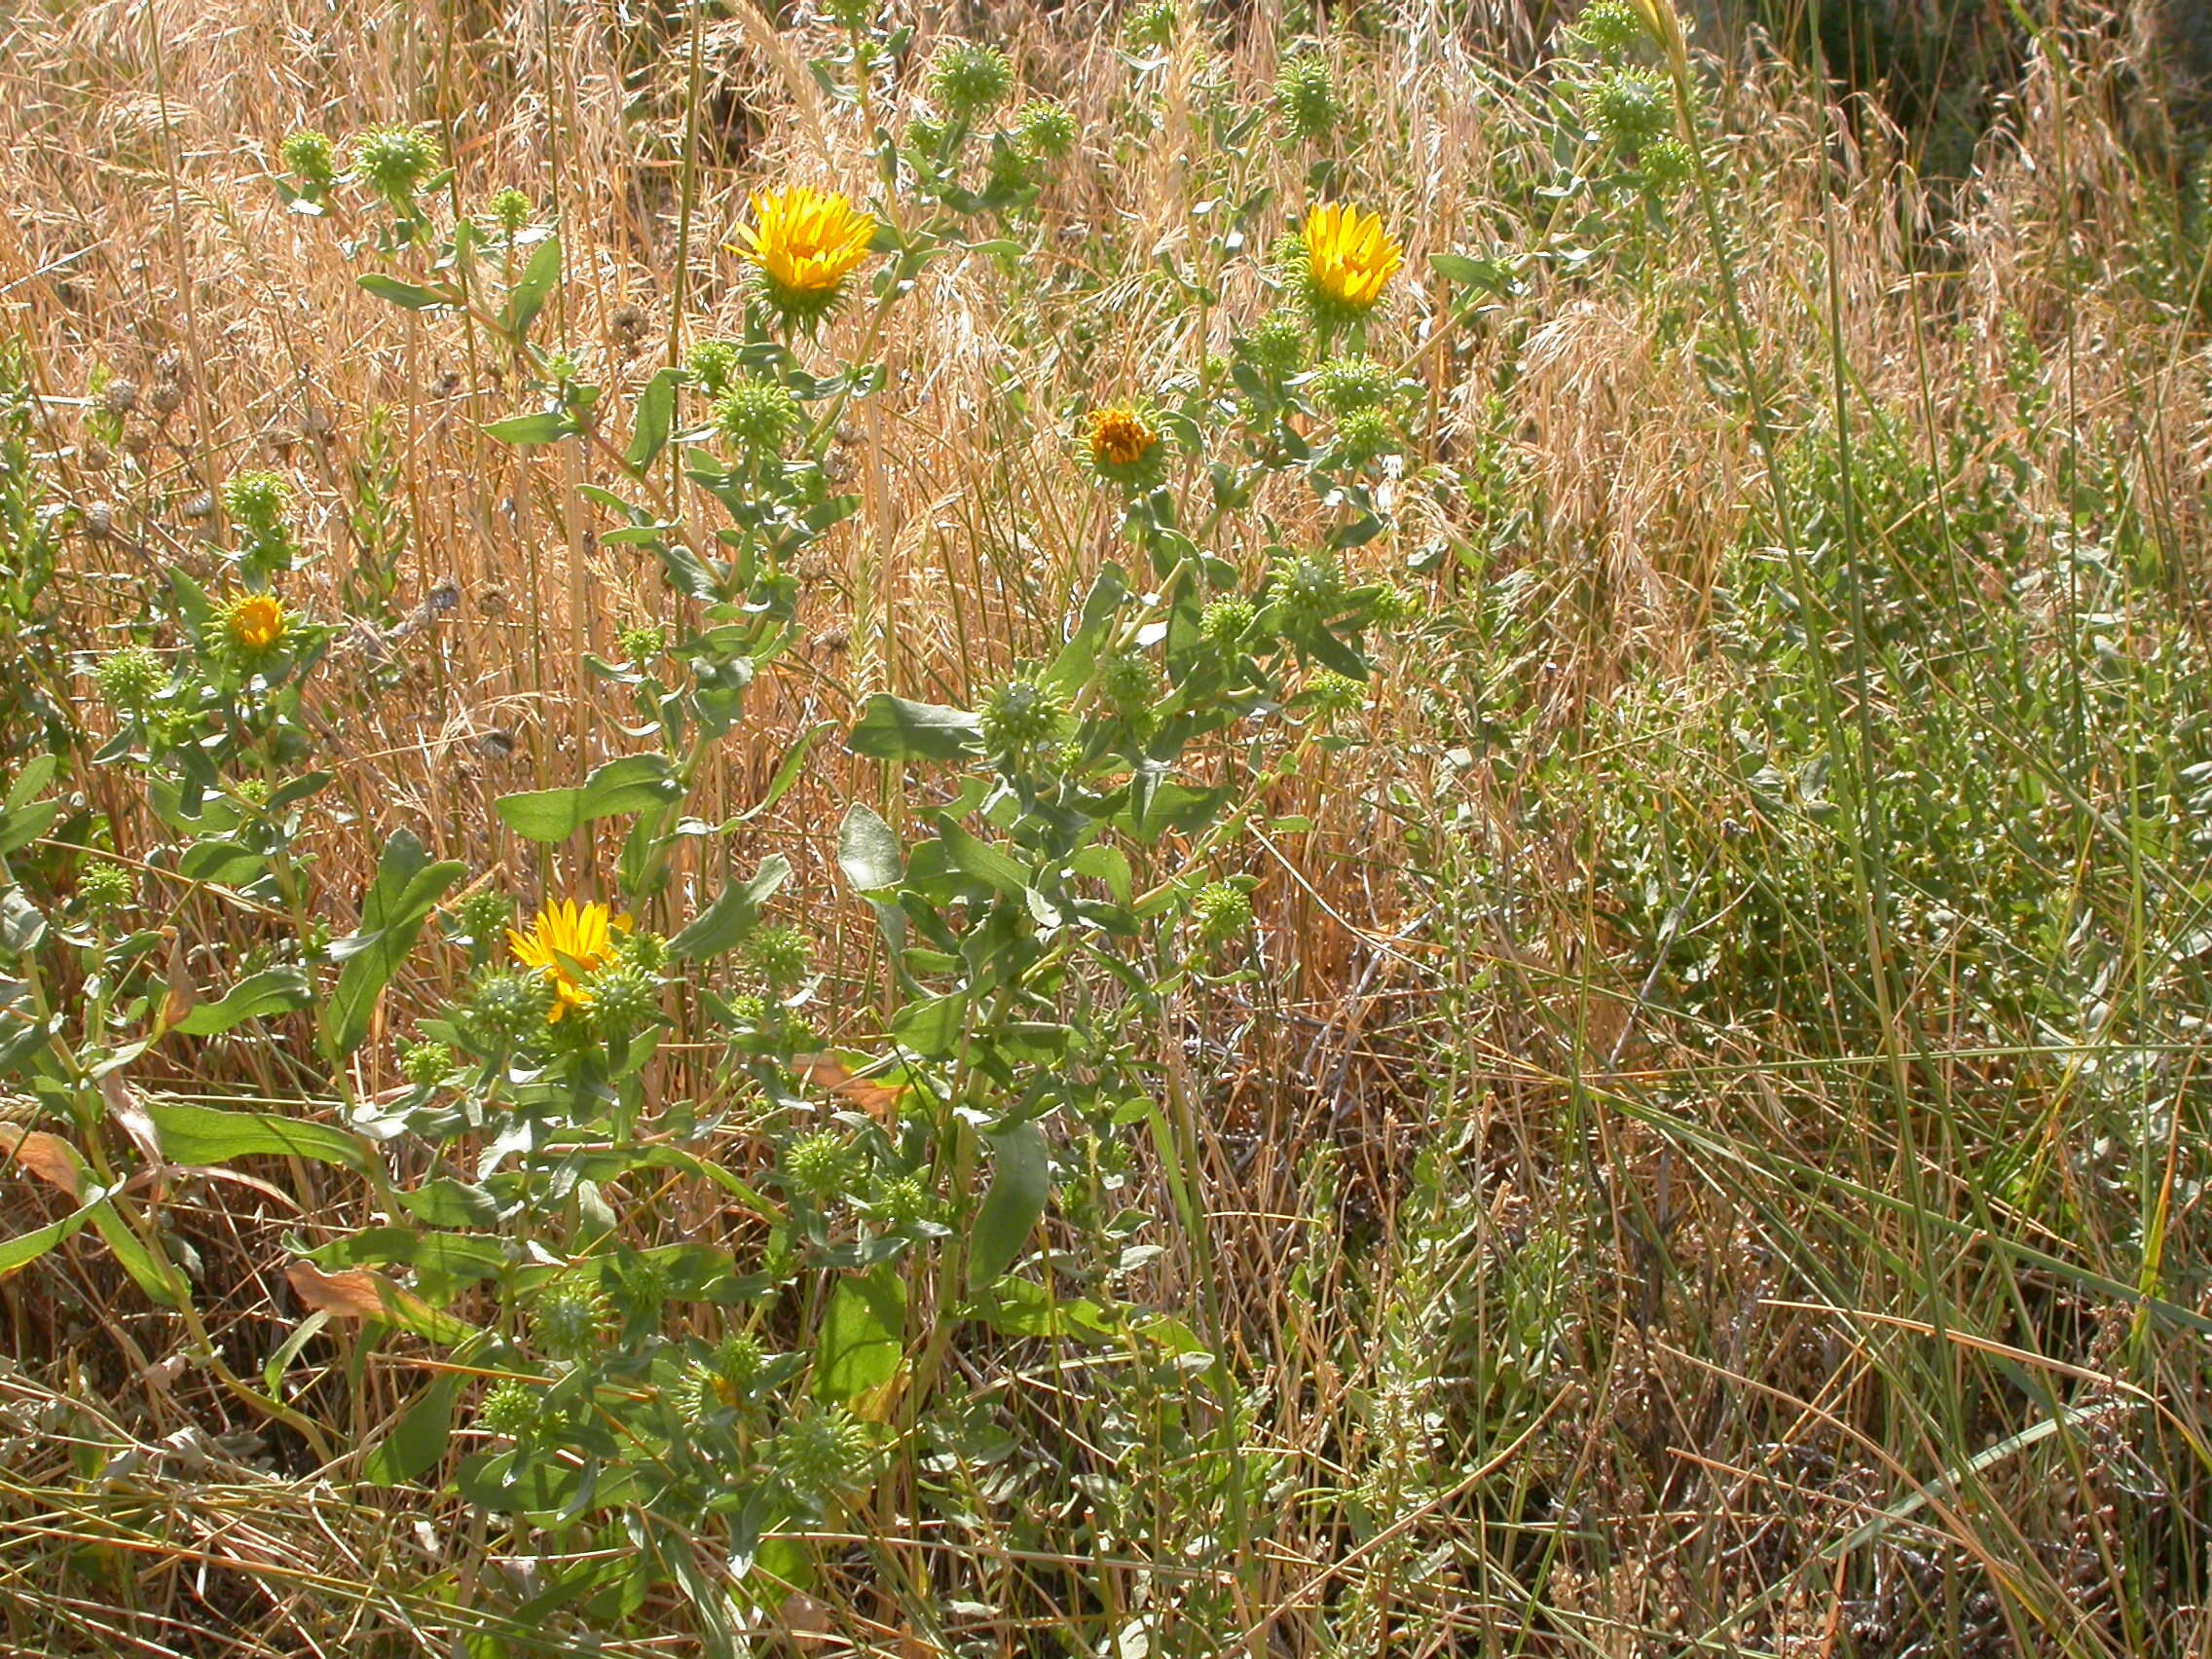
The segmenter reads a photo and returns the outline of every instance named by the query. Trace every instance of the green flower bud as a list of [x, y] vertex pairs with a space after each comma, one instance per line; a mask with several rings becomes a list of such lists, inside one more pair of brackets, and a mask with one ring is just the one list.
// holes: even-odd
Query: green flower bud
[[418, 186], [439, 162], [439, 149], [432, 135], [421, 129], [405, 126], [389, 126], [371, 129], [355, 136], [352, 146], [352, 169], [363, 181], [394, 203], [403, 204], [411, 201]]
[[470, 894], [457, 904], [447, 919], [447, 930], [450, 935], [488, 948], [500, 941], [513, 917], [513, 901], [506, 893], [487, 888]]
[[1341, 606], [1345, 592], [1343, 568], [1333, 555], [1319, 551], [1299, 553], [1279, 552], [1272, 568], [1271, 595], [1290, 618], [1319, 623], [1330, 619]]
[[1611, 72], [1586, 94], [1585, 115], [1593, 129], [1615, 150], [1631, 153], [1672, 131], [1676, 123], [1673, 89], [1666, 77], [1654, 71], [1622, 69]]
[[604, 1041], [622, 1039], [660, 1019], [660, 980], [645, 971], [628, 962], [618, 962], [588, 976], [581, 986], [586, 996], [585, 1014], [590, 1033]]
[[995, 46], [966, 43], [950, 43], [940, 50], [931, 67], [929, 85], [933, 96], [955, 118], [972, 122], [1003, 103], [1014, 88], [1014, 74], [1010, 58]]
[[1386, 370], [1367, 357], [1334, 357], [1315, 370], [1309, 384], [1317, 404], [1339, 418], [1355, 411], [1380, 407], [1388, 401], [1394, 389], [1394, 381]]
[[749, 961], [774, 993], [795, 988], [804, 978], [809, 969], [811, 950], [805, 936], [790, 926], [774, 926], [757, 929], [746, 942], [745, 952]]
[[1362, 682], [1331, 670], [1321, 670], [1308, 682], [1305, 694], [1316, 711], [1327, 717], [1339, 717], [1359, 711], [1366, 705], [1366, 688]]
[[1634, 8], [1623, 0], [1590, 0], [1570, 31], [1571, 37], [1588, 50], [1609, 59], [1617, 58], [1648, 36], [1648, 31]]
[[535, 213], [535, 204], [529, 195], [518, 188], [502, 188], [493, 196], [488, 204], [489, 213], [505, 237], [511, 240], [529, 223]]
[[1297, 310], [1282, 308], [1269, 313], [1240, 344], [1244, 356], [1269, 380], [1279, 382], [1289, 379], [1303, 366], [1308, 349], [1308, 329], [1304, 316]]
[[1062, 160], [1072, 153], [1080, 133], [1075, 115], [1064, 106], [1053, 101], [1039, 99], [1025, 103], [1017, 114], [1015, 128], [1020, 146], [1030, 157], [1040, 160]]
[[1200, 613], [1200, 636], [1208, 645], [1224, 650], [1237, 647], [1249, 637], [1257, 619], [1257, 607], [1249, 600], [1236, 595], [1208, 602]]
[[557, 1281], [540, 1294], [531, 1310], [531, 1332], [537, 1345], [553, 1358], [571, 1361], [587, 1357], [599, 1345], [607, 1310], [606, 1300], [591, 1283], [572, 1275]]
[[992, 754], [1006, 756], [1040, 745], [1054, 735], [1067, 710], [1058, 692], [1029, 680], [1016, 678], [991, 692], [979, 714], [982, 736]]
[[1389, 583], [1382, 587], [1375, 597], [1370, 612], [1371, 620], [1379, 626], [1389, 626], [1405, 622], [1419, 614], [1424, 607], [1423, 596], [1411, 588]]
[[1356, 464], [1363, 464], [1389, 451], [1395, 442], [1389, 416], [1382, 408], [1362, 408], [1346, 413], [1339, 422], [1340, 445], [1346, 459]]
[[741, 1028], [756, 1032], [765, 1032], [775, 1021], [775, 1009], [767, 998], [755, 993], [746, 993], [729, 998], [727, 1005], [732, 1021]]
[[1220, 944], [1244, 936], [1252, 926], [1254, 915], [1250, 895], [1243, 887], [1225, 881], [1216, 881], [1201, 887], [1192, 899], [1192, 914], [1200, 938], [1208, 943]]
[[527, 1438], [538, 1420], [541, 1409], [540, 1390], [509, 1378], [494, 1385], [484, 1396], [477, 1409], [477, 1426], [485, 1433], [504, 1439], [517, 1440]]
[[482, 976], [474, 988], [464, 1015], [470, 1033], [486, 1051], [497, 1051], [524, 1048], [543, 1038], [554, 1007], [554, 990], [545, 976], [532, 972], [500, 971]]
[[909, 1174], [892, 1178], [881, 1185], [871, 1206], [875, 1214], [888, 1224], [896, 1227], [933, 1218], [937, 1207], [933, 1196], [920, 1177]]
[[833, 1130], [815, 1130], [797, 1138], [783, 1152], [782, 1174], [787, 1189], [820, 1201], [848, 1191], [854, 1175], [852, 1151], [845, 1139]]
[[866, 1428], [840, 1407], [820, 1408], [786, 1424], [771, 1443], [770, 1459], [782, 1479], [797, 1493], [817, 1499], [834, 1496], [865, 1485], [873, 1451]]
[[747, 1333], [734, 1333], [725, 1337], [716, 1349], [709, 1363], [719, 1386], [724, 1391], [727, 1403], [733, 1404], [757, 1383], [767, 1366], [768, 1356], [757, 1339]]
[[1638, 154], [1638, 166], [1645, 190], [1655, 197], [1674, 198], [1691, 181], [1695, 173], [1695, 161], [1690, 148], [1677, 137], [1669, 136], [1643, 145]]
[[722, 437], [743, 452], [765, 455], [778, 450], [799, 420], [800, 412], [797, 401], [786, 387], [775, 383], [747, 378], [734, 381], [715, 401], [713, 413], [715, 424]]
[[918, 114], [909, 119], [905, 135], [906, 147], [910, 152], [920, 154], [935, 154], [941, 149], [950, 130], [946, 124], [930, 116]]
[[257, 535], [268, 535], [276, 529], [290, 503], [291, 490], [283, 478], [272, 472], [254, 471], [234, 475], [223, 487], [222, 498], [226, 512], [243, 528]]
[[665, 650], [666, 639], [664, 631], [657, 627], [638, 626], [623, 631], [618, 637], [617, 647], [623, 661], [642, 666], [658, 657]]
[[1275, 90], [1275, 102], [1279, 122], [1287, 136], [1313, 143], [1327, 138], [1343, 120], [1344, 108], [1327, 62], [1317, 53], [1302, 52], [1285, 58], [1279, 72]]
[[674, 1292], [674, 1280], [668, 1264], [649, 1255], [622, 1259], [613, 1276], [613, 1304], [625, 1320], [634, 1324], [654, 1320]]
[[443, 1081], [454, 1069], [454, 1056], [451, 1049], [443, 1043], [428, 1041], [410, 1043], [403, 1049], [400, 1058], [401, 1075], [413, 1086], [420, 1088], [428, 1088]]
[[135, 711], [143, 708], [166, 678], [164, 663], [155, 652], [141, 645], [129, 645], [102, 658], [94, 670], [95, 682], [102, 698], [112, 707], [124, 711]]
[[686, 369], [709, 394], [719, 394], [726, 388], [737, 374], [741, 356], [740, 348], [736, 343], [724, 340], [708, 340], [695, 345], [686, 358]]
[[95, 916], [111, 915], [131, 903], [135, 886], [132, 876], [121, 866], [113, 864], [101, 863], [92, 866], [84, 871], [78, 881], [78, 896], [87, 911]]
[[1149, 715], [1161, 695], [1161, 682], [1160, 671], [1150, 658], [1137, 651], [1113, 652], [1099, 660], [1094, 671], [1094, 682], [1100, 702], [1125, 720]]
[[279, 148], [279, 157], [286, 169], [311, 186], [327, 187], [333, 182], [335, 149], [331, 139], [320, 130], [300, 129], [286, 135]]

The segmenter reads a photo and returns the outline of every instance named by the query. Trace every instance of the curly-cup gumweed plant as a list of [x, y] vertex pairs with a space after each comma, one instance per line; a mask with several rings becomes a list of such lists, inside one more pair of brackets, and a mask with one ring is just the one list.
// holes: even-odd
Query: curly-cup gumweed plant
[[[1208, 1247], [1188, 1177], [1199, 1156], [1190, 1101], [1150, 1063], [1187, 1005], [1235, 994], [1256, 926], [1245, 831], [1272, 792], [1334, 750], [1366, 700], [1370, 625], [1403, 609], [1369, 548], [1392, 535], [1382, 464], [1419, 440], [1387, 317], [1405, 248], [1380, 209], [1324, 200], [1269, 228], [1292, 251], [1271, 266], [1227, 242], [1198, 256], [1208, 271], [1242, 263], [1268, 298], [1208, 367], [1040, 417], [1121, 535], [1042, 653], [936, 702], [878, 691], [850, 712], [845, 746], [885, 787], [844, 808], [833, 864], [877, 939], [871, 992], [819, 971], [804, 919], [840, 901], [772, 855], [739, 880], [718, 845], [807, 775], [803, 744], [748, 814], [717, 827], [691, 811], [709, 762], [801, 640], [801, 569], [860, 507], [831, 453], [886, 374], [867, 354], [933, 267], [988, 278], [1006, 236], [1047, 236], [1052, 166], [1088, 141], [1065, 106], [1016, 99], [1014, 65], [992, 47], [943, 48], [910, 109], [884, 106], [887, 35], [853, 10], [836, 91], [875, 124], [872, 182], [763, 184], [722, 236], [736, 327], [719, 336], [680, 318], [668, 361], [642, 379], [541, 339], [571, 274], [559, 228], [511, 186], [466, 212], [426, 129], [293, 133], [279, 145], [281, 201], [358, 267], [359, 287], [498, 360], [510, 408], [483, 429], [551, 476], [579, 477], [602, 536], [660, 573], [651, 615], [586, 665], [632, 750], [495, 803], [505, 858], [484, 870], [434, 854], [434, 826], [380, 825], [375, 875], [350, 919], [313, 902], [308, 872], [346, 823], [316, 751], [332, 628], [285, 592], [304, 562], [301, 491], [267, 472], [229, 479], [211, 580], [170, 570], [128, 641], [83, 657], [111, 734], [83, 763], [143, 794], [155, 838], [89, 844], [70, 895], [7, 884], [0, 1061], [77, 1147], [79, 1208], [10, 1260], [94, 1227], [148, 1295], [192, 1319], [195, 1292], [143, 1162], [155, 1146], [199, 1164], [277, 1152], [359, 1184], [369, 1220], [331, 1241], [299, 1244], [288, 1274], [305, 1322], [264, 1378], [202, 1351], [236, 1398], [386, 1485], [442, 1477], [535, 1577], [516, 1607], [613, 1626], [672, 1587], [721, 1641], [818, 1579], [833, 1533], [874, 1503], [916, 1503], [916, 1460], [970, 1348], [1041, 1338], [1094, 1348], [1153, 1376], [1207, 1460], [1201, 1498], [1223, 1514], [1204, 1565], [1235, 1578], [1252, 1483], [1237, 1373], [1211, 1289], [1193, 1309], [1124, 1301], [1107, 1267], [1161, 1222], [1126, 1200], [1139, 1158], [1164, 1161], [1195, 1248]], [[370, 1445], [343, 1448], [286, 1398], [283, 1371], [316, 1334], [435, 1357], [395, 1419]], [[320, 1114], [139, 1100], [132, 1075], [167, 1043], [252, 1045], [274, 1032], [330, 1105]], [[160, 915], [185, 890], [248, 921], [254, 944], [198, 991]], [[718, 1193], [744, 1221], [735, 1233], [652, 1244], [644, 1207], [684, 1183]], [[13, 858], [54, 822], [73, 777], [52, 758], [13, 779], [0, 855]], [[1279, 119], [1314, 142], [1340, 120], [1327, 73], [1310, 59], [1284, 73]]]

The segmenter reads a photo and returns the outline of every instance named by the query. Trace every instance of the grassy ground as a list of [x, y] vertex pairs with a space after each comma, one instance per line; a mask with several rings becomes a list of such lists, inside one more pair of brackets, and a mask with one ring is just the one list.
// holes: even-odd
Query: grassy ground
[[[2207, 211], [2108, 32], [2059, 7], [1963, 183], [1920, 181], [1905, 139], [1779, 63], [1570, 36], [1414, 7], [1305, 16], [900, 11], [902, 37], [745, 8], [55, 4], [0, 16], [0, 568], [10, 608], [6, 772], [62, 806], [5, 846], [9, 1067], [0, 1236], [78, 1230], [0, 1278], [0, 1644], [17, 1653], [2191, 1654], [2212, 1645], [2204, 1037], [2212, 932], [2212, 675], [2204, 640]], [[760, 188], [839, 187], [911, 230], [922, 187], [884, 193], [869, 119], [920, 156], [945, 97], [925, 67], [960, 38], [996, 41], [1080, 135], [882, 301], [857, 292], [798, 360], [882, 369], [815, 427], [821, 477], [855, 503], [790, 562], [789, 618], [728, 734], [697, 750], [664, 883], [635, 889], [640, 927], [677, 936], [731, 881], [786, 858], [767, 916], [803, 934], [813, 966], [669, 970], [657, 1051], [610, 1073], [562, 1184], [442, 1217], [498, 1114], [422, 1151], [404, 1046], [485, 993], [456, 908], [466, 892], [613, 899], [630, 813], [534, 842], [493, 805], [649, 748], [633, 631], [706, 626], [599, 490], [688, 526], [711, 502], [665, 456], [622, 461], [657, 372], [749, 324], [731, 230]], [[1163, 546], [1083, 463], [1089, 412], [1155, 410], [1173, 450], [1164, 485], [1215, 588], [1249, 587], [1371, 506], [1374, 534], [1340, 537], [1374, 673], [1346, 688], [1302, 648], [1177, 759], [1232, 808], [1160, 831], [1097, 812], [1137, 892], [1252, 891], [1249, 927], [1131, 901], [1126, 943], [1051, 945], [991, 980], [988, 887], [854, 886], [856, 801], [909, 848], [965, 845], [935, 809], [970, 772], [1033, 809], [1038, 778], [1007, 758], [844, 744], [878, 693], [965, 712], [1061, 650], [1102, 568]], [[162, 809], [174, 775], [97, 667], [134, 640], [184, 674], [199, 648], [176, 571], [218, 595], [254, 580], [250, 507], [223, 486], [256, 469], [286, 481], [284, 603], [330, 635], [301, 700], [222, 762], [262, 791], [331, 773], [275, 844]], [[1407, 254], [1364, 343], [1392, 378], [1386, 459], [1360, 461], [1302, 366], [1272, 427], [1245, 381], [1281, 240], [1320, 196], [1377, 208]], [[377, 245], [388, 214], [341, 184], [319, 215], [287, 210], [283, 139], [420, 122], [452, 167], [421, 195], [424, 244]], [[404, 310], [359, 277], [444, 281], [428, 248], [511, 187], [564, 255], [528, 353], [486, 323], [541, 240], [482, 244], [483, 308]], [[337, 961], [400, 830], [463, 868], [345, 1044]], [[365, 1155], [175, 1140], [193, 1104], [361, 1131]], [[475, 1278], [349, 1242], [419, 1224], [512, 1246]], [[594, 438], [517, 448], [484, 426], [550, 409], [577, 380], [604, 387]], [[874, 1265], [892, 1170], [914, 1170], [950, 1225]], [[1328, 132], [1287, 132], [1281, 64], [1316, 41], [1340, 108]], [[485, 1410], [504, 1379], [574, 1411], [570, 1441]], [[276, 1001], [233, 1024], [175, 1016], [260, 974]], [[548, 1486], [522, 1495], [484, 1460], [537, 1435]], [[586, 1339], [562, 1342], [557, 1281], [590, 1268]], [[865, 102], [831, 58], [864, 39], [887, 55]], [[948, 817], [1029, 846], [978, 785]], [[903, 905], [922, 968], [896, 973], [878, 920]], [[824, 1124], [871, 1173], [805, 1173]], [[1036, 858], [1003, 908], [1051, 930]], [[528, 1098], [494, 1063], [438, 1099]], [[962, 1009], [975, 1051], [931, 1036], [910, 1009]], [[95, 865], [130, 873], [121, 920], [88, 896]], [[65, 1061], [15, 1040], [41, 997]], [[765, 1382], [727, 1382], [735, 1336], [762, 1349]], [[1251, 485], [1219, 512], [1215, 461]]]

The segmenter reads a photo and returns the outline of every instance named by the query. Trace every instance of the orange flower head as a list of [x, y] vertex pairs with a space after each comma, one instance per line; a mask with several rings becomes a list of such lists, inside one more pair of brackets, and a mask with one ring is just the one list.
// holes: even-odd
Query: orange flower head
[[1091, 416], [1089, 443], [1093, 461], [1103, 467], [1128, 468], [1142, 463], [1160, 440], [1157, 432], [1134, 411], [1123, 407], [1096, 412]]

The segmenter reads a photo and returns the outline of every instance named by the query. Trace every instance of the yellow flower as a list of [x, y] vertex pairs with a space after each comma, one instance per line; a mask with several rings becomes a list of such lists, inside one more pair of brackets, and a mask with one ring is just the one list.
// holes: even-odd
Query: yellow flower
[[846, 278], [866, 255], [877, 226], [870, 216], [856, 211], [844, 194], [797, 186], [753, 197], [753, 222], [739, 227], [733, 248], [761, 271], [771, 303], [787, 313], [804, 316], [820, 313], [837, 301]]
[[592, 902], [579, 907], [573, 900], [541, 907], [527, 935], [510, 928], [506, 934], [516, 961], [541, 972], [555, 994], [547, 1023], [557, 1023], [570, 1009], [587, 1007], [592, 997], [582, 981], [616, 960], [613, 931], [624, 924], [604, 904]]
[[1092, 414], [1090, 439], [1093, 460], [1101, 464], [1127, 467], [1142, 461], [1158, 440], [1157, 435], [1139, 415], [1127, 409], [1111, 409]]
[[282, 602], [268, 594], [254, 594], [240, 598], [230, 607], [225, 618], [226, 631], [233, 644], [245, 651], [258, 653], [270, 650], [281, 641], [286, 631], [288, 621]]
[[1164, 474], [1167, 453], [1160, 431], [1138, 411], [1124, 407], [1096, 411], [1088, 417], [1088, 455], [1091, 470], [1103, 480], [1131, 489], [1149, 489], [1157, 486]]
[[1363, 315], [1377, 304], [1386, 283], [1403, 263], [1403, 247], [1386, 234], [1380, 215], [1333, 203], [1322, 203], [1309, 210], [1303, 231], [1310, 297], [1351, 316]]

